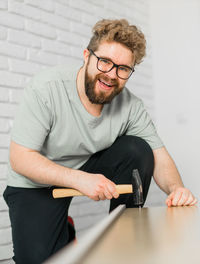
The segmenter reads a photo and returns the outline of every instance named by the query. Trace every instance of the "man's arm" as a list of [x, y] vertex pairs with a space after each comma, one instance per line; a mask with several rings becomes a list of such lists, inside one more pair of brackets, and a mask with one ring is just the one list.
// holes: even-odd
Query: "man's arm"
[[165, 147], [164, 147], [157, 149], [153, 150], [155, 164], [154, 171], [154, 177], [155, 181], [157, 184], [168, 196], [166, 200], [166, 205], [170, 206], [195, 205], [193, 204], [197, 203], [197, 200], [190, 191], [186, 188], [184, 186], [178, 171], [176, 167], [174, 162], [167, 151]]
[[108, 199], [117, 198], [119, 195], [116, 190], [115, 184], [111, 181], [101, 174], [93, 174], [78, 170], [73, 169], [59, 165], [43, 156], [39, 152], [22, 146], [18, 144], [11, 140], [10, 149], [10, 161], [12, 169], [16, 172], [25, 176], [38, 183], [54, 185], [58, 186], [75, 188], [89, 197], [94, 200], [101, 200]]

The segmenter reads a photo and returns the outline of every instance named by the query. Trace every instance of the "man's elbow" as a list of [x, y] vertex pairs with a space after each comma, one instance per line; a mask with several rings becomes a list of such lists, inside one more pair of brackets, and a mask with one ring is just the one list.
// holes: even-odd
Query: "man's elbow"
[[29, 154], [32, 150], [25, 147], [16, 143], [13, 141], [11, 141], [10, 146], [10, 153], [9, 157], [11, 168], [17, 173], [22, 173], [24, 167], [26, 167], [30, 155]]

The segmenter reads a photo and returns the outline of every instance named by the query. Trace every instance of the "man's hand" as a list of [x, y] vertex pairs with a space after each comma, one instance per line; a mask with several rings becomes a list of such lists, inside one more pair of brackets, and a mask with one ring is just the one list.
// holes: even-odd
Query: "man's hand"
[[154, 156], [154, 179], [157, 184], [161, 189], [162, 190], [169, 195], [166, 200], [167, 207], [168, 206], [178, 206], [193, 205], [197, 203], [197, 200], [189, 190], [184, 187], [182, 180], [173, 160], [167, 151], [165, 147], [164, 147], [157, 149], [153, 150]]
[[180, 188], [176, 188], [172, 193], [170, 193], [166, 200], [166, 204], [168, 207], [175, 206], [184, 206], [195, 205], [197, 202], [197, 200], [189, 190], [183, 187], [178, 187]]
[[78, 177], [75, 188], [90, 198], [96, 201], [108, 199], [116, 198], [120, 197], [116, 189], [116, 185], [111, 181], [101, 174], [94, 174], [81, 171], [76, 171], [79, 172]]

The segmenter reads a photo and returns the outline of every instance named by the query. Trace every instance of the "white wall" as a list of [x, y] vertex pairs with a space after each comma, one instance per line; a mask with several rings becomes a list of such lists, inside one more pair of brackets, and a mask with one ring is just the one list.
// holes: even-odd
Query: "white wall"
[[[12, 248], [11, 231], [8, 213], [8, 209], [3, 199], [2, 195], [6, 185], [6, 168], [11, 130], [15, 113], [23, 93], [24, 88], [31, 77], [42, 69], [57, 64], [66, 63], [72, 59], [82, 61], [82, 52], [87, 44], [91, 34], [91, 29], [95, 22], [102, 18], [118, 18], [125, 17], [132, 23], [138, 25], [150, 40], [148, 9], [148, 1], [138, 0], [118, 0], [114, 1], [104, 0], [101, 1], [97, 0], [0, 0], [0, 259], [9, 259], [12, 255]], [[74, 217], [78, 235], [104, 217], [108, 209], [107, 204], [103, 203], [96, 203], [84, 198], [80, 199], [75, 199], [70, 210], [70, 214]], [[152, 85], [151, 50], [148, 45], [148, 54], [143, 64], [137, 70], [133, 78], [129, 83], [129, 88], [144, 100], [147, 108], [153, 117], [155, 116], [154, 101], [154, 95]], [[156, 202], [160, 199], [157, 195], [157, 192], [152, 192]]]
[[195, 195], [200, 199], [200, 172], [198, 166], [200, 162], [200, 99], [200, 19], [200, 0], [150, 0], [150, 7], [151, 28], [152, 44], [153, 66], [154, 85], [156, 98], [156, 117], [158, 130], [165, 143], [167, 148], [174, 159], [181, 174], [186, 187], [190, 188]]

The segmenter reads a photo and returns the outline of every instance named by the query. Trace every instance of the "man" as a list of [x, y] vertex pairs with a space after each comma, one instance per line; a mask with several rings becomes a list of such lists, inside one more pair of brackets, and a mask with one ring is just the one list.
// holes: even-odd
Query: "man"
[[68, 210], [72, 198], [53, 199], [51, 193], [54, 186], [71, 187], [77, 189], [95, 201], [107, 199], [111, 200], [110, 211], [123, 202], [128, 207], [135, 207], [130, 195], [119, 195], [116, 190], [116, 184], [130, 183], [132, 170], [136, 168], [139, 170], [144, 190], [144, 200], [146, 199], [152, 175], [161, 189], [169, 195], [165, 203], [169, 206], [194, 205], [197, 201], [190, 191], [184, 187], [174, 163], [156, 132], [155, 128], [140, 99], [133, 95], [125, 86], [127, 81], [134, 71], [134, 66], [140, 63], [145, 54], [145, 42], [144, 35], [134, 26], [129, 25], [126, 20], [101, 20], [94, 26], [93, 35], [88, 46], [84, 51], [84, 66], [70, 65], [63, 67], [59, 67], [43, 72], [34, 78], [25, 90], [24, 97], [13, 127], [10, 149], [10, 157], [8, 183], [4, 196], [9, 207], [15, 255], [14, 260], [18, 263], [40, 263], [70, 241], [67, 222]]

